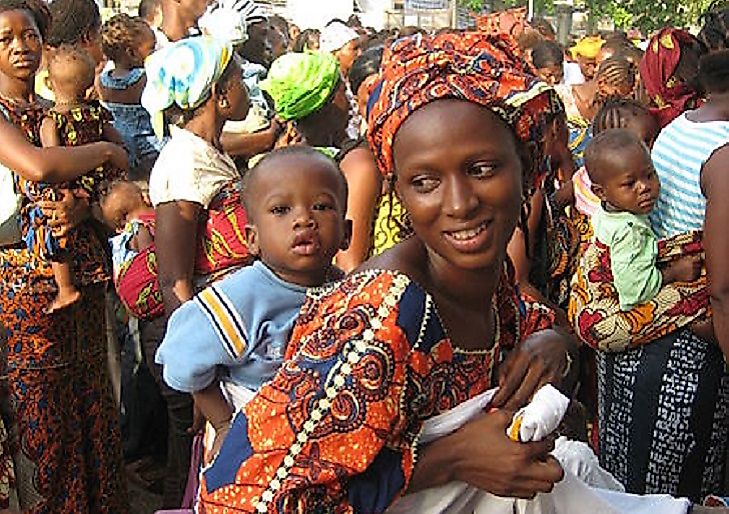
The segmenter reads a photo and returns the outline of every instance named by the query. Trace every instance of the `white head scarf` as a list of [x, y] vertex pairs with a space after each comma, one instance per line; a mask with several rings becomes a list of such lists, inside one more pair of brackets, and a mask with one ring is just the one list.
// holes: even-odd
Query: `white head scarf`
[[320, 38], [320, 51], [325, 52], [333, 52], [339, 50], [351, 41], [358, 39], [359, 35], [356, 31], [339, 21], [334, 21], [330, 23], [322, 30]]

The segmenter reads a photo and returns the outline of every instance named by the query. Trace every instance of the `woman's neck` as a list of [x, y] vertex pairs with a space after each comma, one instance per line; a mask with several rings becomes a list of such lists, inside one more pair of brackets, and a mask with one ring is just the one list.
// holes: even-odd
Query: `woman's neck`
[[484, 313], [489, 312], [500, 276], [500, 271], [503, 264], [503, 259], [499, 259], [492, 269], [465, 270], [454, 266], [432, 251], [426, 248], [428, 256], [426, 273], [431, 292], [452, 304], [466, 310]]
[[171, 11], [167, 9], [163, 17], [163, 21], [159, 28], [160, 31], [172, 42], [178, 41], [188, 36], [190, 30], [194, 24], [186, 21], [175, 11]]
[[203, 112], [201, 112], [186, 124], [184, 128], [204, 140], [217, 149], [222, 151], [222, 147], [220, 139], [225, 121], [217, 118], [214, 113]]
[[729, 93], [715, 93], [709, 95], [705, 104], [698, 109], [695, 113], [689, 113], [689, 119], [693, 121], [729, 121]]
[[13, 79], [2, 74], [0, 74], [0, 95], [12, 100], [31, 103], [35, 99], [34, 90], [34, 75], [26, 80]]

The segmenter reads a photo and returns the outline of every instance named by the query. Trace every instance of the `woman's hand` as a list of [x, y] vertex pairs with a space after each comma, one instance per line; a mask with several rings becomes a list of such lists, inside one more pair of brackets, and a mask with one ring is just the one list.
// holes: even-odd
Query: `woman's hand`
[[500, 366], [499, 389], [492, 402], [495, 407], [517, 410], [526, 404], [537, 390], [547, 383], [560, 387], [569, 375], [573, 375], [576, 368], [576, 346], [570, 337], [565, 333], [550, 329], [534, 333], [517, 346]]
[[48, 221], [55, 237], [63, 237], [72, 229], [76, 227], [90, 216], [90, 206], [87, 198], [78, 198], [70, 190], [60, 190], [61, 198], [59, 201], [43, 201], [38, 203]]
[[125, 149], [117, 144], [111, 143], [103, 143], [108, 145], [107, 151], [109, 156], [107, 161], [112, 167], [125, 172], [129, 172], [129, 158]]
[[506, 410], [495, 410], [480, 418], [465, 425], [454, 434], [452, 442], [459, 458], [456, 459], [454, 478], [468, 483], [480, 489], [499, 496], [522, 498], [532, 498], [538, 493], [551, 491], [554, 484], [563, 478], [564, 472], [556, 459], [549, 454], [554, 449], [554, 441], [550, 438], [537, 442], [522, 443], [513, 441], [507, 437], [506, 430], [512, 419], [513, 412]]

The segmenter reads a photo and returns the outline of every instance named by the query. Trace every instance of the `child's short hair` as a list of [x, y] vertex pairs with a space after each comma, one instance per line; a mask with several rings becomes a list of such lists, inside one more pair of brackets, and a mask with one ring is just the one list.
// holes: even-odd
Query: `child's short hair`
[[140, 18], [135, 18], [123, 13], [110, 18], [103, 26], [101, 32], [102, 49], [107, 58], [113, 61], [121, 60], [127, 53], [129, 49], [138, 47], [140, 37], [149, 29], [145, 21]]
[[55, 0], [50, 3], [51, 25], [45, 42], [54, 48], [64, 44], [76, 44], [89, 35], [90, 31], [97, 29], [101, 26], [100, 10], [95, 0]]
[[157, 12], [161, 7], [160, 0], [142, 0], [139, 5], [138, 10], [138, 16], [143, 20], [147, 22], [152, 22]]
[[596, 184], [602, 184], [606, 177], [603, 175], [604, 165], [609, 160], [611, 156], [633, 147], [639, 147], [648, 153], [648, 150], [644, 142], [639, 139], [632, 131], [621, 128], [610, 129], [600, 133], [591, 140], [586, 149], [584, 158], [585, 166], [591, 181]]
[[338, 165], [335, 161], [320, 151], [312, 147], [301, 145], [295, 145], [272, 151], [266, 155], [249, 170], [244, 175], [242, 183], [242, 200], [246, 211], [250, 214], [251, 208], [255, 199], [249, 195], [250, 186], [253, 182], [254, 178], [267, 166], [277, 159], [288, 156], [292, 156], [309, 157], [321, 160], [331, 165], [332, 169], [336, 170], [338, 178], [340, 181], [340, 191], [345, 209], [348, 195], [348, 185], [345, 177]]
[[77, 87], [79, 91], [85, 91], [94, 84], [95, 76], [95, 63], [85, 50], [73, 45], [63, 44], [51, 52], [48, 64], [49, 76], [52, 82]]

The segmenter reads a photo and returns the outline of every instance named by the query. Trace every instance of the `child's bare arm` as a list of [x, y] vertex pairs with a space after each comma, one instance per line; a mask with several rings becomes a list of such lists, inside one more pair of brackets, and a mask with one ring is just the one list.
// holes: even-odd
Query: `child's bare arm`
[[118, 145], [124, 147], [124, 142], [119, 132], [115, 129], [111, 123], [105, 122], [103, 126], [102, 132], [102, 136], [104, 140]]
[[233, 413], [232, 409], [225, 399], [220, 388], [218, 381], [214, 380], [209, 386], [202, 390], [192, 394], [195, 403], [205, 417], [213, 426], [217, 430], [225, 428], [229, 423]]
[[40, 137], [42, 146], [46, 148], [51, 147], [56, 147], [61, 146], [61, 142], [57, 126], [54, 119], [50, 117], [47, 117], [42, 120], [40, 131]]
[[136, 235], [131, 239], [130, 244], [131, 248], [136, 251], [140, 251], [153, 245], [154, 241], [154, 238], [149, 230], [146, 226], [140, 226]]

